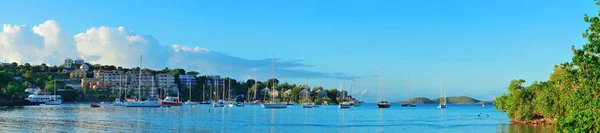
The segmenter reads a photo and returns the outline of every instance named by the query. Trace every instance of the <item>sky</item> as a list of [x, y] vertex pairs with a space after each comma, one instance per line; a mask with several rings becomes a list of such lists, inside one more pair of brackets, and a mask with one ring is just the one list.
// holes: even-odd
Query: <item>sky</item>
[[[506, 92], [509, 81], [513, 79], [524, 79], [529, 82], [547, 80], [553, 66], [571, 60], [570, 46], [581, 47], [585, 42], [581, 35], [588, 25], [582, 21], [584, 13], [594, 17], [599, 9], [592, 0], [571, 1], [557, 0], [514, 0], [492, 1], [470, 0], [450, 1], [438, 0], [416, 1], [391, 0], [387, 1], [337, 0], [302, 0], [284, 1], [278, 0], [244, 1], [231, 0], [215, 1], [154, 1], [150, 0], [62, 1], [0, 1], [0, 24], [4, 24], [0, 32], [0, 57], [2, 61], [59, 64], [66, 58], [82, 58], [91, 63], [107, 64], [128, 67], [137, 67], [139, 55], [143, 55], [143, 67], [160, 69], [165, 67], [199, 71], [201, 74], [218, 75], [240, 79], [256, 78], [263, 81], [270, 77], [271, 61], [275, 57], [275, 78], [292, 83], [304, 84], [307, 76], [312, 87], [318, 85], [328, 88], [338, 88], [343, 82], [345, 89], [353, 88], [353, 95], [368, 102], [377, 101], [379, 74], [382, 69], [383, 91], [387, 101], [397, 101], [412, 97], [439, 98], [441, 79], [448, 96], [469, 96], [483, 100], [490, 100]], [[355, 84], [351, 83], [355, 74]]]

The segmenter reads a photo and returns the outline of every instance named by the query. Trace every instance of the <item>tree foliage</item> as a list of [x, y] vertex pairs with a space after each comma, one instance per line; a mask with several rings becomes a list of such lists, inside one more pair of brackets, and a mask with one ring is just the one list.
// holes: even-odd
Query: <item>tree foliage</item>
[[[598, 16], [590, 17], [584, 14], [584, 21], [590, 25], [582, 35], [588, 41], [582, 48], [578, 49], [573, 46], [572, 49], [573, 56], [572, 61], [555, 66], [554, 71], [550, 76], [549, 80], [545, 82], [534, 82], [530, 87], [522, 87], [523, 80], [512, 80], [508, 88], [509, 92], [495, 99], [497, 109], [508, 113], [509, 118], [516, 120], [527, 120], [543, 118], [556, 118], [556, 131], [561, 132], [600, 132], [600, 19]], [[595, 3], [600, 6], [600, 1]]]

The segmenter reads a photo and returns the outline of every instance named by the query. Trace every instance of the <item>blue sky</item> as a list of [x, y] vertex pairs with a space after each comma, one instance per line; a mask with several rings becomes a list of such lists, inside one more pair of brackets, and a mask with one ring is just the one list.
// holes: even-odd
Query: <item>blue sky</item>
[[[52, 20], [58, 22], [65, 33], [71, 36], [85, 32], [94, 27], [124, 27], [138, 35], [150, 36], [159, 45], [167, 47], [173, 45], [206, 48], [219, 56], [189, 56], [189, 58], [211, 58], [210, 62], [228, 61], [219, 63], [251, 67], [258, 62], [268, 66], [256, 67], [263, 71], [227, 71], [231, 66], [213, 68], [215, 72], [208, 73], [242, 78], [253, 77], [266, 80], [268, 74], [255, 74], [268, 72], [269, 60], [274, 53], [277, 59], [303, 65], [290, 67], [277, 76], [283, 80], [300, 84], [304, 83], [304, 76], [310, 76], [310, 84], [328, 88], [339, 87], [341, 72], [349, 76], [354, 74], [361, 78], [356, 80], [356, 92], [369, 89], [363, 100], [372, 101], [376, 100], [379, 67], [384, 70], [384, 86], [388, 100], [397, 101], [407, 97], [407, 78], [411, 78], [412, 96], [438, 97], [441, 76], [448, 96], [467, 95], [487, 101], [505, 92], [510, 80], [521, 78], [530, 82], [536, 80], [546, 80], [555, 64], [570, 61], [570, 47], [584, 44], [581, 34], [587, 26], [582, 19], [584, 13], [597, 13], [597, 8], [592, 0], [582, 1], [542, 0], [520, 1], [513, 0], [497, 1], [466, 0], [456, 1], [431, 0], [427, 1], [373, 1], [343, 0], [325, 1], [317, 0], [295, 1], [179, 1], [175, 2], [159, 1], [0, 1], [0, 23], [5, 24], [34, 26]], [[153, 62], [164, 67], [173, 57], [161, 62]], [[97, 60], [105, 65], [106, 60]], [[348, 79], [345, 86], [351, 86]], [[198, 68], [201, 73], [204, 68]]]

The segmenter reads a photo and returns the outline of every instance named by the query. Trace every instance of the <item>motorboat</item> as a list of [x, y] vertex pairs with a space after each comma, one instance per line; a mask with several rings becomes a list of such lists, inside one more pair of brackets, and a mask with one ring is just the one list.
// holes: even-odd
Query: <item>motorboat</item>
[[165, 100], [160, 101], [161, 106], [162, 105], [177, 106], [182, 106], [182, 103], [179, 99], [179, 97], [166, 97]]

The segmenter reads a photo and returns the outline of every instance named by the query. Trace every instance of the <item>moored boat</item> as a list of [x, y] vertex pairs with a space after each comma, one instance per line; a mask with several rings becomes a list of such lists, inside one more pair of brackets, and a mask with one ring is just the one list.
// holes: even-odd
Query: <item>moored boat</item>
[[181, 106], [182, 104], [182, 103], [179, 99], [178, 97], [166, 97], [165, 100], [161, 101], [160, 102], [161, 105], [178, 106]]
[[382, 69], [380, 69], [380, 73], [379, 86], [379, 94], [378, 99], [380, 96], [382, 100], [377, 103], [378, 108], [389, 108], [391, 107], [391, 103], [389, 103], [389, 102], [385, 100], [385, 95], [382, 83]]

